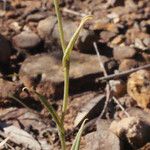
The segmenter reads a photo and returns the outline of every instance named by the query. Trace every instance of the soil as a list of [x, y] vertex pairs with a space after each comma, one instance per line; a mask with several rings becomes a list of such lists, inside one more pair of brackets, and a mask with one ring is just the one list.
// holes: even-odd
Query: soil
[[[65, 41], [67, 44], [75, 31], [79, 24], [82, 17], [86, 15], [93, 15], [93, 19], [86, 24], [80, 34], [78, 40], [75, 45], [71, 56], [69, 105], [65, 118], [65, 122], [67, 149], [70, 149], [71, 145], [79, 127], [84, 119], [88, 117], [88, 122], [86, 125], [81, 142], [81, 149], [87, 150], [114, 149], [126, 150], [127, 149], [150, 149], [150, 136], [146, 133], [150, 132], [150, 67], [150, 44], [150, 0], [61, 0], [60, 5], [62, 13]], [[30, 149], [37, 150], [41, 149], [43, 150], [50, 149], [57, 150], [61, 149], [55, 122], [40, 102], [36, 95], [24, 89], [25, 86], [30, 90], [34, 90], [45, 96], [52, 105], [56, 111], [60, 114], [62, 105], [63, 91], [63, 84], [62, 51], [59, 38], [59, 33], [57, 29], [57, 21], [52, 0], [1, 0], [0, 3], [0, 150], [1, 148], [1, 143], [5, 138], [9, 137], [8, 141], [2, 147], [3, 150], [8, 149], [22, 150]], [[131, 76], [131, 69], [147, 65], [146, 69], [140, 71], [147, 72], [142, 75], [138, 71]], [[118, 77], [117, 75], [110, 79], [101, 81], [101, 77], [119, 73], [125, 71], [124, 75]], [[136, 124], [136, 129], [134, 136], [128, 131], [131, 123]], [[114, 121], [116, 125], [114, 130], [109, 128]], [[128, 124], [127, 125], [124, 132], [124, 124]], [[140, 131], [142, 137], [136, 133]], [[15, 96], [19, 101], [11, 97]], [[123, 119], [128, 117], [127, 122]], [[100, 128], [98, 124], [102, 124]], [[22, 134], [21, 137], [18, 133]]]

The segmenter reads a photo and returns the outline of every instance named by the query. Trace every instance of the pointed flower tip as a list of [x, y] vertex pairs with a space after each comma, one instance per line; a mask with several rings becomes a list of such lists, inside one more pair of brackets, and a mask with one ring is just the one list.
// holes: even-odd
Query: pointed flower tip
[[85, 22], [85, 21], [93, 19], [93, 15], [88, 15], [84, 17], [83, 17], [82, 21]]

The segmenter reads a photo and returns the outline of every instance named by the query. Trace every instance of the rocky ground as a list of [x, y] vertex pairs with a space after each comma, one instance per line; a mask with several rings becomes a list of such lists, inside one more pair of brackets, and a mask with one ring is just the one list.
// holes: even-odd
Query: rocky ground
[[[60, 5], [62, 10], [65, 39], [66, 44], [78, 26], [82, 17], [87, 14], [91, 14], [95, 17], [92, 21], [85, 25], [74, 48], [71, 58], [70, 81], [70, 90], [69, 105], [65, 121], [67, 145], [69, 149], [78, 128], [84, 119], [89, 118], [82, 138], [81, 145], [81, 150], [126, 150], [133, 149], [150, 150], [150, 45], [150, 0], [62, 0]], [[9, 139], [2, 149], [11, 149], [20, 150], [24, 149], [39, 150], [53, 149], [54, 150], [60, 149], [60, 145], [56, 129], [56, 125], [52, 119], [34, 94], [21, 90], [25, 87], [35, 90], [45, 96], [59, 113], [61, 109], [63, 92], [63, 73], [61, 60], [62, 58], [62, 52], [59, 40], [59, 34], [57, 30], [57, 19], [55, 15], [53, 4], [51, 0], [5, 0], [1, 0], [0, 3], [0, 99], [0, 142], [9, 137]], [[15, 100], [11, 98], [12, 95], [21, 100], [28, 108], [25, 108]]]

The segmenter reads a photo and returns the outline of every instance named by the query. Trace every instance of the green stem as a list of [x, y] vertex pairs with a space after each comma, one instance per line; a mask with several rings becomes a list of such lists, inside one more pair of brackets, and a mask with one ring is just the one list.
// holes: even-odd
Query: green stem
[[66, 146], [65, 137], [65, 131], [61, 132], [63, 131], [59, 129], [59, 128], [58, 126], [58, 131], [59, 137], [61, 144], [61, 148], [62, 150], [66, 150]]
[[64, 33], [62, 23], [62, 19], [59, 7], [59, 2], [58, 1], [60, 0], [54, 0], [54, 4], [57, 17], [58, 23], [58, 28], [60, 36], [60, 40], [63, 51], [64, 52], [65, 52], [66, 46], [64, 38]]
[[70, 60], [66, 60], [63, 65], [64, 67], [64, 92], [63, 101], [62, 114], [62, 118], [61, 119], [63, 124], [64, 120], [64, 116], [65, 116], [68, 104], [69, 89], [69, 74], [70, 64]]

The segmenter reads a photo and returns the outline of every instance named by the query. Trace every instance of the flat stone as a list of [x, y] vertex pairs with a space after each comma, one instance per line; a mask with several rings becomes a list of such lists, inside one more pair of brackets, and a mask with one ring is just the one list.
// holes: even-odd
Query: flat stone
[[[39, 92], [48, 97], [54, 95], [59, 97], [62, 96], [63, 90], [63, 80], [64, 82], [62, 63], [61, 58], [62, 60], [62, 54], [58, 53], [48, 54], [41, 54], [29, 57], [23, 63], [21, 67], [19, 75], [22, 82], [26, 87], [35, 89]], [[71, 58], [70, 75], [70, 92], [78, 91], [80, 89], [88, 89], [92, 89], [95, 84], [95, 78], [101, 76], [101, 69], [98, 62], [96, 54], [95, 56], [93, 55], [83, 54], [76, 52], [72, 52]]]
[[104, 95], [100, 95], [90, 100], [90, 102], [89, 102], [81, 108], [81, 109], [78, 113], [75, 119], [74, 124], [75, 127], [80, 126], [84, 119], [86, 119], [90, 120], [95, 118], [99, 116], [104, 106], [105, 101], [105, 97]]
[[114, 46], [113, 54], [115, 59], [119, 60], [127, 58], [133, 58], [131, 57], [135, 56], [136, 52], [137, 51], [133, 48], [126, 46], [116, 46], [115, 48]]
[[122, 60], [119, 66], [119, 71], [123, 71], [130, 70], [131, 69], [139, 66], [139, 62], [133, 59], [126, 59]]
[[41, 40], [39, 36], [35, 33], [31, 31], [24, 31], [19, 34], [13, 37], [13, 43], [16, 48], [26, 49], [30, 49], [35, 48], [40, 44]]

